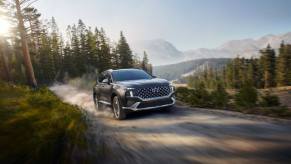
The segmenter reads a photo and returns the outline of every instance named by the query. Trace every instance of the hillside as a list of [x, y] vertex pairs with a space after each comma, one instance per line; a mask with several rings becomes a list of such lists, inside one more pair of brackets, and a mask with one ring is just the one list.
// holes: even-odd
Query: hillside
[[138, 54], [140, 58], [142, 58], [143, 52], [146, 51], [149, 56], [150, 61], [153, 65], [157, 65], [166, 64], [176, 63], [177, 59], [179, 61], [183, 60], [183, 53], [180, 51], [171, 43], [162, 39], [153, 39], [155, 40], [151, 40], [137, 41], [133, 43], [132, 44], [131, 48], [133, 48], [133, 51]]
[[223, 66], [231, 59], [227, 58], [211, 58], [207, 59], [200, 59], [183, 62], [175, 64], [166, 65], [162, 66], [155, 66], [153, 70], [153, 74], [159, 77], [164, 78], [168, 80], [173, 80], [178, 79], [183, 76], [189, 75], [196, 72], [196, 71], [204, 69], [206, 67], [218, 68]]
[[132, 50], [142, 56], [143, 51], [148, 52], [149, 58], [151, 63], [156, 66], [159, 65], [166, 65], [191, 60], [207, 58], [234, 58], [238, 56], [247, 58], [254, 57], [259, 57], [259, 50], [266, 47], [269, 43], [274, 49], [278, 49], [282, 40], [286, 43], [291, 43], [291, 32], [282, 34], [276, 35], [269, 34], [256, 39], [252, 38], [237, 40], [231, 40], [224, 43], [216, 48], [211, 48], [213, 49], [208, 48], [190, 49], [185, 51], [179, 50], [173, 44], [168, 41], [161, 39], [152, 40], [144, 41], [140, 41], [132, 44]]

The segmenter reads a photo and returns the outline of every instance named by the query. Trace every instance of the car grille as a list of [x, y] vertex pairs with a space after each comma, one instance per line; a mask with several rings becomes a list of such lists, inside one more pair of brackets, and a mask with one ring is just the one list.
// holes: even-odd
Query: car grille
[[133, 93], [135, 97], [136, 96], [139, 97], [143, 99], [147, 99], [161, 97], [168, 96], [171, 92], [171, 88], [168, 86], [158, 86], [154, 87], [146, 88], [135, 89]]

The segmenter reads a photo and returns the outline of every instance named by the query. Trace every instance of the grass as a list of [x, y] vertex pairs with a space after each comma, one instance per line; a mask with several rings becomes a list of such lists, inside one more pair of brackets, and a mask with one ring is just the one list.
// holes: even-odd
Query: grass
[[87, 125], [85, 119], [80, 110], [76, 107], [62, 102], [51, 92], [47, 88], [43, 88], [36, 91], [33, 91], [24, 86], [19, 86], [9, 85], [5, 83], [0, 83], [0, 150], [0, 163], [71, 163], [74, 161], [80, 163], [87, 163], [88, 159], [85, 153], [88, 147], [86, 135]]

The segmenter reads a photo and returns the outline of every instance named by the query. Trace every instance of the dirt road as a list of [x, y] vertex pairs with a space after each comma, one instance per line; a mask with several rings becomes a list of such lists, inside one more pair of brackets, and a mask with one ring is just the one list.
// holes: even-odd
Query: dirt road
[[131, 114], [127, 120], [121, 121], [117, 121], [110, 118], [110, 112], [96, 112], [93, 107], [92, 97], [90, 91], [80, 91], [73, 87], [65, 85], [51, 87], [52, 90], [65, 101], [82, 107], [88, 114], [91, 125], [90, 131], [96, 135], [95, 141], [103, 144], [107, 148], [103, 154], [111, 154], [106, 156], [101, 160], [105, 163], [163, 163], [257, 163], [291, 163], [291, 122], [271, 119], [266, 117], [251, 116], [233, 112], [219, 111], [176, 106], [172, 112], [150, 111], [135, 113]]

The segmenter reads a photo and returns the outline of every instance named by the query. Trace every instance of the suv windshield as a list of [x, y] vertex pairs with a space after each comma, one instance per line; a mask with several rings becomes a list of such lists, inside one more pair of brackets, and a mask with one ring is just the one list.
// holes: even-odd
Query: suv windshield
[[148, 79], [152, 79], [152, 76], [151, 76], [147, 73], [145, 71], [136, 69], [137, 70], [134, 69], [130, 70], [120, 70], [114, 71], [112, 72], [112, 76], [114, 81], [120, 81], [137, 80]]

